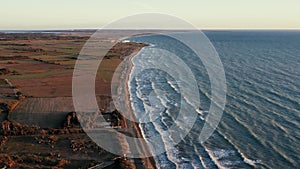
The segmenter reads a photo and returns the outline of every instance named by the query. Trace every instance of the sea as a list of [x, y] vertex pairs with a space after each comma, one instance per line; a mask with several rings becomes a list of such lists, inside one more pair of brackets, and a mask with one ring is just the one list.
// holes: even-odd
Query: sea
[[[158, 168], [165, 169], [180, 168], [184, 169], [203, 168], [211, 169], [220, 168], [256, 168], [279, 169], [293, 169], [300, 168], [300, 31], [270, 30], [220, 30], [216, 31], [203, 31], [217, 52], [224, 67], [227, 88], [226, 103], [220, 122], [210, 138], [203, 142], [199, 142], [199, 135], [205, 122], [211, 102], [211, 83], [205, 66], [192, 50], [168, 36], [162, 34], [144, 35], [131, 37], [127, 39], [136, 42], [150, 44], [150, 46], [144, 47], [132, 60], [134, 65], [131, 73], [137, 75], [130, 78], [129, 84], [130, 98], [133, 110], [137, 117], [144, 113], [145, 117], [139, 119], [142, 132], [146, 140], [155, 135], [161, 138], [165, 152], [154, 156]], [[197, 115], [193, 126], [186, 136], [177, 144], [171, 144], [173, 140], [166, 133], [170, 126], [179, 124], [174, 122], [178, 116], [183, 98], [188, 105], [188, 95], [184, 96], [178, 84], [178, 79], [187, 75], [179, 72], [175, 78], [167, 72], [159, 69], [143, 69], [145, 64], [163, 62], [167, 68], [170, 57], [162, 57], [158, 60], [156, 55], [161, 55], [157, 49], [163, 49], [169, 51], [179, 57], [192, 72], [198, 86], [200, 106], [194, 108]], [[153, 110], [153, 106], [163, 107]], [[176, 67], [169, 67], [168, 69], [176, 69]], [[160, 94], [155, 94], [158, 90]], [[150, 120], [145, 122], [145, 118]]]

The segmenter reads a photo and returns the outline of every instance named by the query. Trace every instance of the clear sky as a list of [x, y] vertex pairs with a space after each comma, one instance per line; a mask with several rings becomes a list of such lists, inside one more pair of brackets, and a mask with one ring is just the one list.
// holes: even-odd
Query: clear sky
[[0, 30], [25, 29], [65, 29], [88, 28], [98, 28], [114, 20], [130, 15], [146, 12], [157, 12], [169, 14], [179, 17], [202, 29], [228, 29], [235, 28], [239, 29], [243, 28], [284, 29], [300, 29], [300, 0], [0, 0]]

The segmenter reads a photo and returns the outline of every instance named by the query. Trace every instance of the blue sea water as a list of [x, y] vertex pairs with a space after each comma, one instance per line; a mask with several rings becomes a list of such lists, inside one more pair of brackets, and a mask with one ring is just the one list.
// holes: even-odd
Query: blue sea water
[[[227, 104], [218, 127], [206, 142], [200, 143], [198, 137], [204, 122], [210, 103], [210, 84], [206, 70], [199, 58], [185, 46], [164, 35], [150, 35], [131, 37], [130, 40], [153, 45], [143, 48], [133, 59], [134, 67], [132, 71], [140, 72], [144, 64], [150, 62], [156, 62], [155, 57], [158, 48], [167, 50], [179, 56], [189, 67], [193, 72], [198, 84], [201, 102], [199, 110], [194, 110], [200, 113], [192, 129], [186, 137], [176, 146], [169, 146], [172, 139], [165, 135], [161, 135], [166, 152], [154, 157], [159, 168], [266, 168], [275, 169], [300, 167], [300, 35], [300, 31], [205, 31], [205, 35], [209, 38], [219, 55], [225, 70], [227, 85]], [[173, 77], [163, 71], [152, 69], [147, 69], [130, 80], [130, 92], [133, 110], [137, 115], [144, 113], [150, 119], [157, 119], [151, 122], [140, 124], [145, 138], [161, 133], [173, 124], [179, 112], [181, 95], [180, 90]], [[149, 109], [149, 95], [158, 89], [164, 93], [164, 97], [157, 96], [157, 100], [164, 108], [156, 112]], [[159, 62], [168, 62], [162, 58]], [[185, 76], [183, 73], [177, 76]], [[160, 114], [158, 119], [156, 113]]]

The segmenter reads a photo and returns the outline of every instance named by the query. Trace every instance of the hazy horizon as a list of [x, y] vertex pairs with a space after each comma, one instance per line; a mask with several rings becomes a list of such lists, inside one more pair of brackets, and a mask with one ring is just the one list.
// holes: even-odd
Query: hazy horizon
[[46, 29], [0, 29], [0, 32], [9, 31], [17, 31], [15, 32], [22, 31], [45, 31], [95, 31], [99, 29], [106, 30], [133, 30], [131, 31], [138, 30], [168, 30], [181, 31], [179, 30], [186, 31], [200, 30], [203, 31], [300, 31], [300, 28], [208, 28], [202, 29], [198, 28], [194, 29], [111, 29], [93, 28], [73, 28], [51, 29], [52, 28], [48, 29], [44, 28]]
[[64, 1], [52, 0], [45, 0], [41, 1], [35, 0], [20, 1], [16, 0], [12, 0], [2, 2], [2, 8], [0, 12], [1, 16], [6, 16], [0, 18], [0, 30], [55, 30], [78, 29], [97, 29], [115, 20], [128, 16], [141, 13], [160, 13], [167, 14], [181, 18], [201, 29], [300, 29], [300, 22], [298, 22], [300, 15], [298, 8], [300, 5], [300, 1], [294, 0], [278, 1], [280, 0], [262, 0], [244, 1], [234, 0], [222, 1], [218, 0], [208, 1], [201, 0], [177, 1], [172, 1], [168, 0], [162, 1], [155, 0], [151, 1], [139, 0], [121, 0], [112, 1], [94, 0], [85, 1], [75, 0], [68, 0]]

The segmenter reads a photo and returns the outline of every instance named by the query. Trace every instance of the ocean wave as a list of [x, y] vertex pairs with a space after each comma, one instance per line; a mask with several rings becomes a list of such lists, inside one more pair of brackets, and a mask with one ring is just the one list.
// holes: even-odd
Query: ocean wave
[[[253, 35], [238, 33], [239, 36], [245, 37], [246, 40], [239, 40], [234, 36], [229, 36], [235, 32], [224, 33], [221, 37], [215, 37], [218, 41], [214, 44], [218, 50], [222, 52], [220, 56], [226, 71], [228, 86], [228, 103], [220, 125], [208, 141], [202, 144], [198, 138], [208, 112], [201, 110], [192, 97], [188, 96], [190, 90], [186, 81], [180, 80], [187, 75], [172, 69], [178, 76], [176, 80], [163, 72], [144, 70], [135, 80], [136, 84], [132, 84], [130, 92], [134, 112], [143, 113], [152, 122], [148, 125], [142, 125], [145, 138], [157, 134], [161, 136], [166, 152], [154, 157], [159, 168], [178, 168], [182, 167], [191, 168], [281, 168], [285, 167], [294, 168], [299, 164], [299, 154], [294, 148], [299, 143], [298, 130], [300, 128], [298, 104], [299, 88], [298, 82], [299, 74], [297, 67], [299, 59], [299, 50], [291, 49], [284, 43], [279, 43], [281, 48], [275, 48], [269, 43], [257, 41], [251, 43], [254, 37]], [[146, 47], [139, 53], [140, 57], [134, 57], [134, 71], [141, 71], [144, 64], [154, 64], [158, 61], [151, 60], [151, 55], [160, 55], [154, 48], [168, 46], [171, 51], [184, 60], [195, 73], [201, 97], [201, 107], [207, 111], [211, 102], [210, 84], [199, 65], [189, 52], [182, 52], [185, 48], [176, 44], [167, 45], [172, 42], [158, 36], [135, 37], [137, 42], [151, 43], [156, 46]], [[178, 146], [173, 145], [174, 140], [166, 131], [173, 125], [179, 126], [179, 130], [184, 130], [183, 124], [189, 121], [189, 117], [183, 117], [181, 121], [176, 121], [180, 109], [185, 106], [191, 107], [188, 111], [198, 113], [197, 120], [193, 128]], [[168, 70], [172, 68], [167, 61], [164, 66]], [[179, 88], [183, 86], [187, 88], [185, 93]], [[151, 91], [153, 99], [148, 99]], [[160, 62], [166, 62], [162, 56]], [[288, 40], [289, 44], [294, 43], [299, 44]], [[270, 158], [277, 159], [270, 162]], [[164, 107], [163, 111], [158, 107]], [[288, 63], [291, 59], [294, 62]]]

